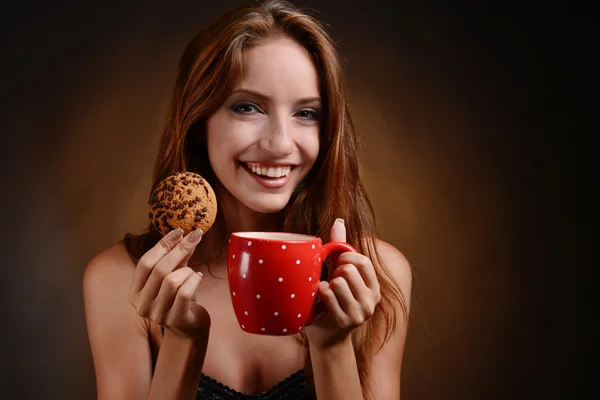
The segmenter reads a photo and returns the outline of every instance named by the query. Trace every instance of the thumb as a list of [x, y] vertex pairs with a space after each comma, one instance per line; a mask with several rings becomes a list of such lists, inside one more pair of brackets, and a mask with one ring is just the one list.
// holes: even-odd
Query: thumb
[[330, 242], [346, 242], [346, 230], [344, 222], [344, 220], [340, 218], [336, 219], [331, 229], [330, 234]]

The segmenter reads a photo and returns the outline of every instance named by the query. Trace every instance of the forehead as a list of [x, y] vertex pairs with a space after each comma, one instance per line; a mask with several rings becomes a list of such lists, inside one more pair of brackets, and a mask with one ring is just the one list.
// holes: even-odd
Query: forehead
[[286, 37], [274, 37], [266, 40], [247, 50], [243, 57], [243, 75], [238, 87], [259, 91], [272, 97], [286, 98], [290, 96], [299, 97], [319, 97], [319, 82], [317, 70], [305, 49], [293, 40]]

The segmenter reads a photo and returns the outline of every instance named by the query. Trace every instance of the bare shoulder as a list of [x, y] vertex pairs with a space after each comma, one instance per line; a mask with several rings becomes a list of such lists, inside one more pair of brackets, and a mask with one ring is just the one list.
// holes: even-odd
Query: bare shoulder
[[402, 297], [402, 306], [394, 308], [395, 320], [394, 327], [387, 340], [384, 339], [386, 335], [381, 329], [377, 332], [382, 344], [381, 349], [374, 354], [371, 363], [371, 370], [373, 397], [377, 399], [400, 399], [401, 392], [400, 388], [402, 364], [407, 333], [412, 281], [412, 275], [410, 265], [406, 258], [395, 246], [381, 239], [374, 238], [375, 249], [379, 256], [384, 274], [393, 282], [399, 290]]
[[123, 241], [119, 241], [100, 251], [91, 259], [85, 269], [83, 280], [83, 287], [84, 303], [88, 320], [100, 317], [105, 323], [107, 319], [125, 319], [139, 322], [144, 320], [139, 318], [130, 305], [128, 299], [131, 280], [136, 266], [126, 249]]
[[85, 270], [84, 277], [84, 291], [90, 289], [90, 285], [112, 286], [120, 283], [124, 281], [128, 281], [132, 276], [135, 266], [126, 249], [123, 241], [121, 240], [98, 252], [89, 262]]
[[85, 269], [83, 280], [83, 291], [86, 325], [96, 376], [98, 399], [142, 398], [147, 396], [151, 378], [151, 354], [148, 341], [148, 327], [129, 302], [128, 297], [131, 280], [136, 267], [122, 241], [110, 246], [101, 251], [92, 258]]
[[84, 303], [89, 326], [93, 321], [102, 321], [106, 323], [110, 320], [114, 322], [118, 320], [120, 325], [125, 320], [134, 322], [139, 326], [145, 326], [139, 323], [144, 320], [139, 318], [129, 303], [128, 296], [131, 281], [135, 268], [134, 260], [128, 254], [123, 241], [119, 241], [102, 250], [93, 257], [86, 266], [83, 278], [83, 287]]
[[393, 245], [381, 239], [376, 238], [374, 241], [375, 247], [381, 259], [382, 266], [398, 286], [404, 298], [408, 304], [410, 298], [412, 283], [412, 274], [410, 264], [404, 255]]

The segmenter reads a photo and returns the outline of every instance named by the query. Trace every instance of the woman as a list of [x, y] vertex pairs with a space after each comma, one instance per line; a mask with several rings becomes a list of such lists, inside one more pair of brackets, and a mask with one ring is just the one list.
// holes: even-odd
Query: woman
[[[410, 267], [400, 252], [375, 236], [373, 212], [360, 180], [356, 137], [345, 100], [341, 65], [332, 41], [318, 22], [285, 1], [271, 1], [261, 4], [237, 8], [216, 19], [190, 42], [180, 61], [180, 68], [154, 171], [154, 185], [173, 172], [197, 171], [214, 187], [219, 206], [217, 221], [204, 237], [196, 230], [184, 238], [178, 229], [161, 238], [151, 225], [144, 235], [127, 237], [99, 253], [87, 266], [84, 281], [86, 319], [96, 374], [98, 399], [152, 399], [235, 398], [263, 394], [260, 398], [393, 399], [400, 398], [400, 372], [407, 325], [411, 283]], [[226, 273], [226, 251], [229, 233], [236, 231], [285, 231], [318, 235], [325, 241], [348, 241], [359, 253], [342, 253], [332, 280], [319, 283], [319, 294], [327, 309], [296, 336], [275, 337], [243, 333], [238, 326], [230, 303]], [[251, 170], [253, 163], [261, 171], [283, 166], [290, 168], [286, 179], [259, 176]], [[280, 184], [264, 184], [273, 178]]]

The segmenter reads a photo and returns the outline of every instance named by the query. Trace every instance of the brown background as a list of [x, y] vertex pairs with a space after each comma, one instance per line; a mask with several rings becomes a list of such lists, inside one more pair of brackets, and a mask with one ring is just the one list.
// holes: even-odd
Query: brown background
[[[413, 310], [404, 363], [403, 399], [453, 399], [578, 398], [584, 379], [571, 380], [581, 340], [578, 336], [582, 278], [574, 269], [583, 264], [578, 222], [583, 212], [575, 191], [584, 169], [575, 165], [589, 154], [583, 145], [585, 74], [578, 49], [585, 48], [591, 29], [581, 18], [586, 12], [533, 6], [425, 3], [302, 1], [320, 11], [346, 60], [350, 103], [364, 144], [365, 179], [377, 212], [381, 234], [405, 253], [414, 270]], [[1, 248], [2, 399], [94, 399], [94, 376], [84, 323], [81, 287], [82, 274], [88, 260], [103, 247], [144, 227], [151, 169], [176, 70], [178, 58], [188, 40], [205, 21], [236, 2], [105, 2], [83, 5], [17, 3], [2, 12], [1, 194], [2, 223]]]

